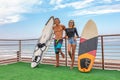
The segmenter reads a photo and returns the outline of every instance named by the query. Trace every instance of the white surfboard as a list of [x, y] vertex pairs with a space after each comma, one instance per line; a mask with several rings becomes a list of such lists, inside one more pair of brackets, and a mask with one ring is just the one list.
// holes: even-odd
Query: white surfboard
[[44, 53], [46, 52], [49, 46], [53, 36], [53, 29], [52, 29], [54, 22], [54, 17], [53, 16], [51, 17], [50, 18], [45, 25], [45, 27], [43, 29], [41, 37], [39, 39], [37, 44], [33, 53], [31, 65], [32, 68], [36, 67], [40, 62]]

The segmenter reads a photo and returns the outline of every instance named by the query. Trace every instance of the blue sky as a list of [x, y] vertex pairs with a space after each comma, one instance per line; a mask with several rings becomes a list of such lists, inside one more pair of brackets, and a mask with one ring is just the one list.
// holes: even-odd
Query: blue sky
[[41, 32], [45, 24], [49, 18], [50, 17], [52, 16], [60, 18], [61, 22], [61, 24], [64, 24], [67, 28], [68, 26], [68, 21], [71, 19], [75, 20], [75, 24], [77, 29], [78, 29], [79, 35], [80, 35], [85, 24], [89, 19], [93, 19], [96, 23], [98, 28], [99, 35], [104, 34], [120, 34], [120, 0], [0, 0], [0, 39], [5, 39], [9, 38], [10, 39], [20, 39], [35, 38], [39, 38], [42, 32]]

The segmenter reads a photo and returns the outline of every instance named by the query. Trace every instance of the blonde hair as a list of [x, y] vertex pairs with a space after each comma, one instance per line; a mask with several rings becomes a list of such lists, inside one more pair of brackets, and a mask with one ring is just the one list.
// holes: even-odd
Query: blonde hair
[[72, 28], [76, 27], [75, 26], [74, 20], [69, 20], [68, 26], [70, 23], [71, 22], [73, 22]]

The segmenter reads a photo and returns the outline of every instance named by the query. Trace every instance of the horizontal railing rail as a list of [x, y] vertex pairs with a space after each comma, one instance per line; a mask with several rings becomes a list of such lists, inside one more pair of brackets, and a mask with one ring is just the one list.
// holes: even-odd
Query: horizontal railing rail
[[[96, 68], [102, 68], [103, 70], [106, 69], [116, 69], [120, 70], [120, 34], [112, 34], [110, 35], [99, 35], [98, 38], [98, 43], [97, 54], [94, 66]], [[38, 41], [37, 37], [36, 39], [0, 39], [0, 64], [4, 64], [8, 63], [21, 61], [30, 62], [33, 54], [33, 52]], [[43, 58], [42, 63], [51, 64], [55, 64], [55, 54], [54, 52], [53, 39], [49, 48], [47, 52], [46, 51]], [[64, 60], [60, 55], [60, 64], [62, 65], [69, 66], [71, 63], [71, 61], [68, 55], [67, 54], [67, 40], [65, 39], [63, 43], [63, 45], [62, 49], [65, 54], [66, 54], [66, 58]], [[77, 40], [78, 45], [77, 43], [77, 46], [75, 56], [75, 66], [77, 66], [78, 51], [79, 43], [79, 37]]]

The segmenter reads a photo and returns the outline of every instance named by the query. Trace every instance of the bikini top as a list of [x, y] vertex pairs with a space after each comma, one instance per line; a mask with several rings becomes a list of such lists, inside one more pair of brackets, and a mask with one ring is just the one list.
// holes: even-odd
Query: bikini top
[[65, 30], [66, 32], [66, 36], [67, 34], [68, 38], [74, 37], [75, 35], [75, 34], [79, 37], [78, 33], [76, 28], [66, 28]]

